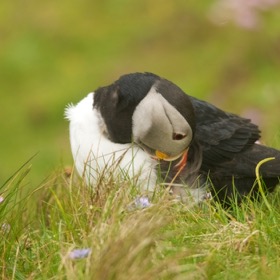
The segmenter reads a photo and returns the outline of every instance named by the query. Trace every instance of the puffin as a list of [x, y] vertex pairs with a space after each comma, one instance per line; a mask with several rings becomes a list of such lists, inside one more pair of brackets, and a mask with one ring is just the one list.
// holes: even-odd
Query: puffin
[[112, 178], [123, 180], [128, 179], [143, 192], [153, 192], [157, 186], [162, 186], [170, 191], [176, 197], [186, 203], [198, 203], [212, 197], [227, 206], [234, 199], [240, 202], [245, 197], [258, 197], [260, 193], [259, 186], [256, 182], [256, 168], [261, 161], [270, 158], [274, 159], [259, 166], [259, 171], [265, 192], [272, 192], [279, 183], [280, 171], [280, 151], [260, 144], [260, 129], [249, 120], [232, 113], [226, 112], [207, 102], [198, 99], [185, 93], [182, 89], [170, 81], [155, 74], [147, 72], [142, 73], [138, 72], [124, 75], [110, 85], [101, 87], [90, 93], [76, 105], [71, 104], [66, 107], [65, 116], [69, 120], [70, 140], [71, 148], [75, 166], [79, 175], [85, 179], [87, 184], [98, 188], [103, 179], [112, 182]]

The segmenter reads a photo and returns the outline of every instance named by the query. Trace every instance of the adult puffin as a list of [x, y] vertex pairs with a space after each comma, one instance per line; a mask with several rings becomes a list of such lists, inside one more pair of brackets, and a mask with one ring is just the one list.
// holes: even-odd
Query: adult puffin
[[279, 182], [280, 170], [280, 151], [255, 143], [261, 136], [258, 127], [249, 120], [230, 113], [225, 112], [210, 104], [187, 95], [177, 86], [171, 82], [152, 73], [133, 73], [122, 76], [111, 85], [99, 88], [95, 92], [91, 93], [76, 105], [69, 105], [66, 110], [66, 116], [70, 123], [70, 139], [72, 152], [77, 170], [80, 175], [85, 177], [89, 184], [97, 184], [100, 178], [113, 175], [130, 178], [144, 190], [152, 191], [157, 183], [158, 174], [165, 185], [170, 186], [175, 194], [185, 199], [190, 194], [195, 202], [201, 201], [207, 197], [207, 189], [210, 189], [213, 195], [223, 202], [227, 202], [234, 193], [238, 193], [240, 198], [250, 193], [258, 194], [258, 187], [254, 187], [256, 166], [262, 160], [269, 157], [275, 157], [273, 161], [267, 162], [260, 167], [260, 173], [268, 191], [272, 191]]

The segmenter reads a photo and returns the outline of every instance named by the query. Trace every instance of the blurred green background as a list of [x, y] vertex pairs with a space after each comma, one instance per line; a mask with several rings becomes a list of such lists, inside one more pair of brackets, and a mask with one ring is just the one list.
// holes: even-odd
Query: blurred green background
[[25, 1], [14, 0], [0, 2], [0, 85], [1, 89], [0, 146], [0, 185], [31, 156], [38, 153], [32, 161], [30, 180], [32, 184], [37, 184], [61, 166], [72, 165], [72, 160], [68, 137], [68, 124], [64, 119], [64, 108], [67, 103], [79, 101], [89, 92], [100, 86], [109, 84], [123, 74], [138, 71], [150, 71], [169, 79], [181, 87], [187, 93], [209, 101], [226, 110], [251, 117], [259, 124], [263, 131], [263, 141], [268, 144], [280, 148], [280, 16], [279, 5], [266, 5], [264, 0], [254, 1], [260, 5], [247, 6], [240, 1], [239, 7], [233, 9], [225, 6], [223, 1], [196, 1], [122, 0], [42, 1], [29, 0]]

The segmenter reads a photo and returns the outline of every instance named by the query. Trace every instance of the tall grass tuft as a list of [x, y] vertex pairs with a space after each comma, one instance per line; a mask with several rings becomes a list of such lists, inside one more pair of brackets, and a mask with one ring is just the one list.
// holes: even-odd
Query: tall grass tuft
[[279, 265], [280, 245], [279, 225], [280, 221], [280, 199], [279, 190], [267, 197], [266, 201], [245, 201], [239, 206], [233, 201], [230, 211], [225, 211], [219, 204], [209, 201], [194, 207], [189, 207], [171, 199], [165, 192], [158, 189], [150, 198], [150, 207], [138, 207], [134, 200], [141, 196], [130, 181], [109, 176], [110, 180], [100, 178], [98, 184], [93, 188], [88, 188], [83, 181], [71, 173], [60, 170], [34, 190], [26, 190], [28, 175], [30, 168], [28, 162], [1, 187], [0, 194], [4, 199], [0, 204], [0, 224], [1, 228], [0, 253], [0, 274], [2, 279], [174, 279], [276, 279], [280, 273]]

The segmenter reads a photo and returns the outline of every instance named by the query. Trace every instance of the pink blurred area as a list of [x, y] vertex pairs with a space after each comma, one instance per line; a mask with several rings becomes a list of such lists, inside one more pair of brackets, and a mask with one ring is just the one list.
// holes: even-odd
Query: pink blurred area
[[238, 26], [242, 28], [249, 29], [255, 29], [261, 24], [261, 20], [260, 13], [265, 10], [274, 9], [280, 2], [279, 0], [245, 0], [247, 1], [239, 0], [217, 0], [210, 11], [210, 17], [214, 23], [219, 24], [223, 24], [227, 22], [231, 21]]

